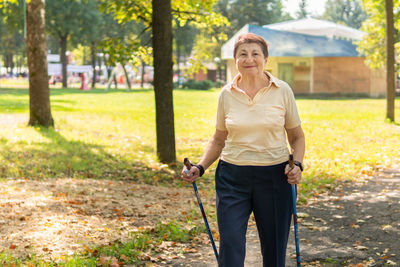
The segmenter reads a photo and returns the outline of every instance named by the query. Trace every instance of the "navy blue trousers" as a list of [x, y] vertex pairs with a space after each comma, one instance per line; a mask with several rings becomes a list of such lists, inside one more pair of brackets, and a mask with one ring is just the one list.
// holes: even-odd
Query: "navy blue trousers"
[[263, 258], [263, 266], [283, 267], [285, 264], [286, 250], [290, 227], [292, 210], [291, 187], [284, 172], [284, 169], [287, 162], [271, 166], [239, 166], [220, 160], [217, 168], [215, 177], [217, 200], [217, 214], [220, 237], [219, 262], [219, 267], [240, 267], [244, 266], [245, 253], [246, 247], [246, 234], [249, 217], [253, 211], [260, 239], [261, 251]]

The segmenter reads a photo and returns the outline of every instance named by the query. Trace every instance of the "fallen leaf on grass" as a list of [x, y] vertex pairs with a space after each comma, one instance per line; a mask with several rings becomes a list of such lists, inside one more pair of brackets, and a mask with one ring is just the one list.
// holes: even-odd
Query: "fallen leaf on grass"
[[111, 261], [109, 266], [112, 267], [119, 267], [120, 265], [118, 260], [116, 259], [118, 258], [113, 257], [111, 260]]
[[129, 261], [129, 257], [125, 256], [127, 255], [122, 254], [120, 257], [120, 260], [127, 262]]
[[102, 266], [119, 267], [120, 265], [117, 258], [116, 257], [112, 257], [112, 258], [109, 256], [101, 255], [99, 259], [101, 266]]
[[107, 256], [101, 255], [103, 256], [100, 256], [99, 260], [101, 265], [103, 266], [107, 266], [108, 264], [108, 262], [110, 258], [111, 257]]
[[80, 205], [85, 204], [81, 201], [77, 200], [69, 200], [64, 202], [66, 202], [66, 203], [74, 205]]
[[192, 248], [185, 248], [184, 251], [188, 253], [197, 253], [198, 251], [198, 249]]

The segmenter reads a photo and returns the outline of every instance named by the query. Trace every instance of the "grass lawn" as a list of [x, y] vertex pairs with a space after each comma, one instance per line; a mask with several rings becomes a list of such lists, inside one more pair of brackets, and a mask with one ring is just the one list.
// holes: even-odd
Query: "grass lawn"
[[[171, 169], [157, 162], [155, 155], [155, 126], [154, 95], [151, 90], [115, 91], [94, 90], [85, 92], [74, 89], [53, 89], [51, 93], [52, 111], [56, 126], [52, 129], [27, 127], [28, 116], [28, 91], [24, 89], [0, 89], [0, 151], [0, 177], [33, 178], [59, 177], [129, 179], [149, 183], [169, 182], [176, 169]], [[307, 97], [299, 97], [297, 101], [306, 137], [306, 155], [303, 187], [307, 192], [324, 183], [331, 183], [335, 180], [348, 180], [364, 174], [371, 174], [375, 168], [388, 167], [400, 158], [400, 128], [397, 124], [385, 123], [385, 99], [347, 98], [322, 99]], [[187, 155], [194, 163], [199, 159], [214, 129], [218, 90], [207, 91], [175, 90], [174, 95], [177, 157], [179, 162]], [[400, 104], [397, 98], [396, 113], [400, 117]], [[211, 170], [208, 174], [209, 181], [213, 173]]]
[[[167, 166], [159, 163], [156, 158], [154, 95], [152, 90], [135, 90], [128, 92], [121, 90], [113, 90], [106, 92], [102, 90], [82, 91], [75, 89], [51, 89], [52, 111], [56, 127], [52, 129], [26, 126], [29, 118], [28, 89], [0, 88], [0, 178], [23, 178], [32, 179], [55, 178], [86, 178], [128, 180], [141, 183], [181, 186], [182, 182], [176, 178], [179, 174], [183, 157], [189, 157], [194, 163], [199, 160], [208, 141], [214, 130], [217, 99], [219, 90], [204, 91], [186, 90], [174, 90], [174, 97], [177, 158], [179, 162], [177, 166]], [[336, 98], [298, 97], [297, 102], [306, 138], [306, 152], [304, 176], [300, 191], [300, 201], [304, 202], [313, 195], [317, 195], [327, 189], [334, 188], [338, 183], [362, 178], [400, 161], [400, 125], [385, 122], [385, 100], [364, 98]], [[213, 191], [213, 175], [215, 163], [199, 182], [200, 187]], [[400, 116], [400, 98], [396, 99], [396, 116]], [[0, 261], [6, 257], [11, 256], [0, 253]], [[143, 246], [140, 244], [124, 244], [128, 246]], [[122, 247], [109, 249], [123, 250], [127, 248]], [[143, 238], [148, 238], [149, 233], [144, 233]], [[175, 228], [180, 226], [171, 226], [167, 229]]]

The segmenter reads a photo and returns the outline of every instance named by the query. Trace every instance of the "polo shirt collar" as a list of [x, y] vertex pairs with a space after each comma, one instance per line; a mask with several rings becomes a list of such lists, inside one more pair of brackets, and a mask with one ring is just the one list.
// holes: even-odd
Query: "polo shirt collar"
[[[278, 79], [272, 75], [272, 74], [265, 70], [264, 72], [264, 76], [265, 74], [269, 79], [269, 83], [267, 87], [266, 85], [266, 88], [270, 88], [272, 84], [276, 87], [278, 88], [280, 87], [278, 84]], [[243, 90], [239, 88], [237, 84], [240, 78], [241, 78], [241, 74], [239, 72], [233, 79], [231, 83], [230, 89], [235, 89], [241, 91]]]

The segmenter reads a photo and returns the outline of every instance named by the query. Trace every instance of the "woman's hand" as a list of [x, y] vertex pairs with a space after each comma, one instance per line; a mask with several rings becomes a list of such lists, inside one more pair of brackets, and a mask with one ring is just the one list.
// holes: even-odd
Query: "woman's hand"
[[200, 175], [200, 171], [197, 167], [193, 166], [191, 168], [188, 173], [186, 173], [187, 169], [186, 166], [184, 166], [181, 173], [181, 178], [186, 181], [192, 183], [194, 183], [196, 180]]
[[288, 183], [291, 184], [299, 184], [301, 181], [301, 174], [302, 172], [300, 168], [296, 165], [295, 164], [293, 168], [291, 168], [288, 163], [285, 168], [285, 174], [287, 175], [288, 179]]

